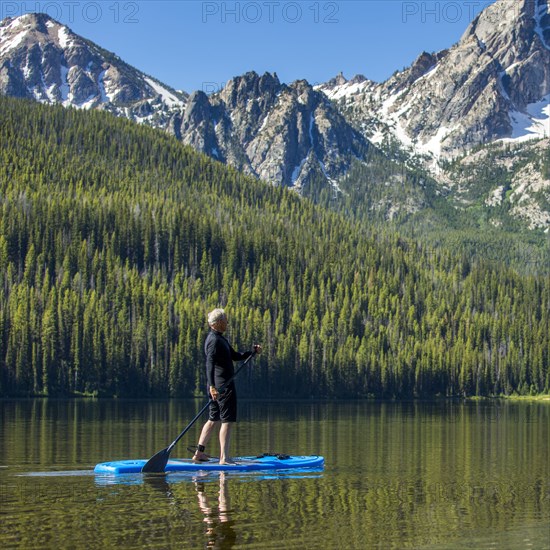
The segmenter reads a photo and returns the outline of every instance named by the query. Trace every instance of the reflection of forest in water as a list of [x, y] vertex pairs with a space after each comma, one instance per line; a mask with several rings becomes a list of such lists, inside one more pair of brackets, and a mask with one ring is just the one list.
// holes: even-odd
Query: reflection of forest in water
[[[295, 454], [319, 454], [325, 457], [325, 470], [314, 476], [220, 473], [106, 477], [90, 475], [94, 464], [107, 460], [146, 457], [167, 444], [201, 405], [202, 401], [46, 400], [0, 402], [0, 467], [1, 547], [48, 548], [229, 548], [234, 547], [302, 549], [333, 548], [482, 548], [550, 548], [548, 526], [550, 514], [549, 453], [550, 404], [506, 401], [368, 402], [282, 402], [242, 401], [232, 444], [235, 454], [245, 455], [274, 450]], [[47, 472], [89, 469], [88, 475], [24, 476], [30, 472]], [[186, 457], [185, 440], [174, 452], [174, 456]], [[189, 433], [189, 442], [196, 442], [200, 428]]]

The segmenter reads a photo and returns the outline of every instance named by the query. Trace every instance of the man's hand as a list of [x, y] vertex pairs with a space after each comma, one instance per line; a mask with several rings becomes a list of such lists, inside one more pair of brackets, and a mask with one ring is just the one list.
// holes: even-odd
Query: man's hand
[[260, 354], [262, 350], [262, 346], [257, 344], [256, 343], [253, 347], [253, 349], [256, 354]]
[[219, 396], [219, 393], [215, 386], [210, 386], [210, 388], [209, 389], [212, 400], [217, 401]]

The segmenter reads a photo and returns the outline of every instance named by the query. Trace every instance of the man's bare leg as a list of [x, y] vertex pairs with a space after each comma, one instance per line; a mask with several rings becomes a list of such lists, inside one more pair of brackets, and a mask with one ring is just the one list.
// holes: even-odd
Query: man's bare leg
[[[209, 420], [204, 424], [199, 440], [199, 445], [206, 447], [212, 435], [215, 428], [219, 423], [219, 421], [213, 421]], [[197, 449], [193, 457], [193, 461], [204, 461], [208, 460], [208, 456], [204, 451], [200, 451]]]
[[221, 425], [219, 436], [220, 446], [220, 464], [226, 464], [230, 462], [230, 458], [229, 451], [231, 435], [232, 429], [235, 422], [226, 422]]

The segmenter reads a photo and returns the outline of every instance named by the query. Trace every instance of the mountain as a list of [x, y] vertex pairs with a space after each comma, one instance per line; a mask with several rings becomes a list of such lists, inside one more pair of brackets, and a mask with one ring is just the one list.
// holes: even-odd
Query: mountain
[[250, 72], [232, 79], [215, 94], [178, 92], [136, 69], [44, 14], [31, 14], [0, 22], [0, 93], [85, 109], [99, 109], [165, 130], [193, 148], [246, 173], [277, 185], [285, 185], [356, 216], [365, 214], [382, 222], [401, 224], [413, 215], [421, 226], [432, 225], [433, 215], [440, 225], [454, 218], [459, 225], [510, 229], [550, 230], [550, 177], [548, 153], [550, 141], [550, 17], [547, 0], [499, 0], [477, 15], [457, 44], [439, 53], [422, 53], [411, 66], [379, 84], [359, 75], [348, 81], [342, 74], [317, 88], [302, 80], [289, 84], [281, 83], [276, 74]]
[[358, 132], [352, 128], [325, 95], [316, 91], [305, 81], [297, 81], [289, 85], [281, 83], [276, 74], [267, 73], [260, 76], [253, 71], [242, 76], [231, 79], [221, 91], [210, 96], [200, 92], [193, 93], [181, 118], [174, 126], [177, 137], [187, 144], [241, 170], [271, 183], [300, 188], [306, 187], [313, 177], [320, 177], [337, 187], [337, 180], [348, 171], [353, 158], [363, 159], [369, 147], [368, 141]]
[[550, 173], [547, 168], [550, 145], [550, 14], [547, 0], [498, 0], [483, 11], [473, 20], [458, 43], [449, 49], [435, 53], [422, 53], [409, 68], [395, 74], [385, 82], [377, 83], [360, 76], [348, 82], [342, 75], [316, 88], [336, 103], [344, 115], [365, 137], [385, 150], [402, 158], [420, 158], [440, 185], [440, 190], [457, 211], [472, 211], [495, 226], [514, 226], [516, 220], [530, 229], [550, 230]]
[[339, 104], [342, 110], [368, 138], [379, 144], [390, 136], [416, 153], [428, 155], [435, 159], [456, 157], [478, 145], [500, 140], [519, 142], [534, 138], [550, 137], [550, 17], [547, 0], [499, 0], [483, 11], [473, 20], [458, 43], [449, 49], [436, 53], [422, 53], [410, 67], [395, 74], [385, 82], [378, 84], [363, 78], [346, 81], [340, 77], [317, 88]]
[[120, 58], [72, 32], [69, 28], [57, 22], [45, 14], [28, 14], [15, 18], [7, 18], [0, 23], [0, 93], [15, 97], [33, 99], [43, 103], [57, 103], [83, 109], [102, 109], [133, 120], [157, 126], [167, 126], [174, 113], [185, 107], [187, 95], [174, 90], [123, 62]]
[[336, 180], [348, 170], [353, 158], [364, 158], [369, 143], [361, 134], [352, 128], [325, 95], [316, 91], [304, 80], [289, 85], [281, 84], [276, 75], [267, 74], [260, 76], [252, 72], [229, 81], [221, 92], [209, 96], [199, 91], [190, 95], [176, 91], [123, 62], [115, 55], [74, 33], [68, 28], [44, 14], [29, 14], [16, 18], [6, 18], [0, 25], [0, 94], [33, 99], [43, 103], [57, 103], [84, 109], [97, 108], [166, 130], [196, 149], [250, 174], [276, 184], [304, 188], [314, 177], [336, 186]]

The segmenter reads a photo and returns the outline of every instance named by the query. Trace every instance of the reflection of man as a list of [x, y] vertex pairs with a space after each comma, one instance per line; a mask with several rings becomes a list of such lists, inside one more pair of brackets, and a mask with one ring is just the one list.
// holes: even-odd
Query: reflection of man
[[207, 548], [232, 548], [236, 540], [236, 533], [233, 527], [234, 523], [230, 517], [230, 508], [228, 487], [226, 476], [224, 472], [220, 472], [220, 479], [218, 505], [217, 512], [210, 504], [208, 496], [205, 491], [205, 483], [199, 482], [195, 483], [198, 497], [199, 507], [204, 516], [204, 520], [207, 525], [206, 534], [208, 538]]
[[[220, 445], [220, 464], [232, 464], [229, 453], [230, 440], [232, 428], [237, 418], [237, 398], [235, 384], [231, 379], [234, 375], [233, 361], [245, 360], [253, 353], [252, 351], [241, 353], [235, 351], [223, 335], [227, 328], [228, 323], [226, 315], [223, 309], [215, 309], [208, 314], [208, 322], [210, 330], [205, 342], [206, 370], [209, 397], [212, 399], [209, 408], [209, 418], [202, 430], [193, 460], [196, 462], [207, 461], [208, 457], [205, 453], [205, 448], [212, 435], [214, 428], [221, 422], [219, 437]], [[261, 353], [261, 346], [255, 344], [254, 353]], [[223, 393], [218, 392], [223, 386]]]

